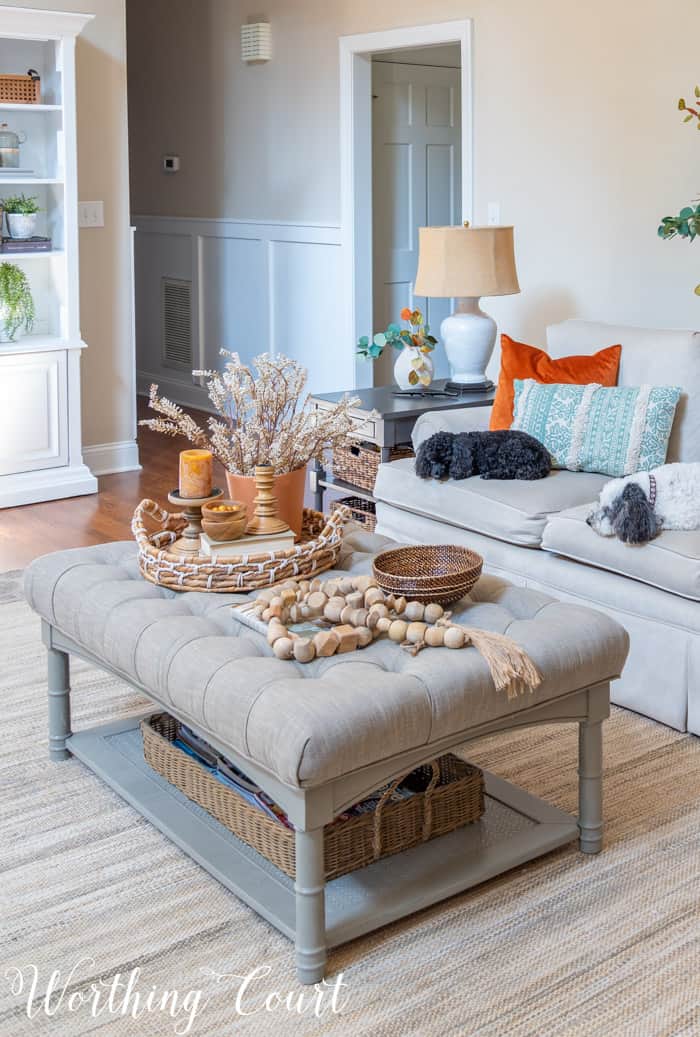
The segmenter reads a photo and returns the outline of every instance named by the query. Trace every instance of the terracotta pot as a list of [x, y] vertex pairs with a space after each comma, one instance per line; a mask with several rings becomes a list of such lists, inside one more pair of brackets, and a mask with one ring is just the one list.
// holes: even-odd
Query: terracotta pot
[[[302, 526], [306, 471], [306, 465], [292, 472], [275, 477], [274, 491], [277, 498], [280, 516], [299, 537]], [[229, 498], [244, 503], [247, 507], [248, 521], [252, 518], [255, 508], [254, 501], [256, 490], [254, 478], [237, 475], [227, 471], [226, 476]]]

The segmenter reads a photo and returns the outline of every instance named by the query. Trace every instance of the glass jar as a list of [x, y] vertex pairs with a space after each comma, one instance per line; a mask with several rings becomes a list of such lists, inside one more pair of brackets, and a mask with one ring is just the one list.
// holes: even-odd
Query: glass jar
[[22, 133], [17, 133], [10, 129], [7, 123], [0, 123], [0, 168], [19, 168], [20, 164], [20, 145], [26, 141], [26, 135]]

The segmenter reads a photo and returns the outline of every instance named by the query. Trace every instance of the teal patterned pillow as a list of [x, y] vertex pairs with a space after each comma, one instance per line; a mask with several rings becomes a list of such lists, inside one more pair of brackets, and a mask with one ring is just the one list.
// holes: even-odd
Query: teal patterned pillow
[[678, 387], [655, 387], [651, 386], [606, 388], [594, 383], [586, 385], [558, 384], [541, 384], [531, 379], [520, 380], [514, 381], [515, 392], [513, 429], [525, 431], [544, 444], [551, 454], [553, 467], [577, 471], [594, 472], [618, 477], [649, 470], [665, 463], [668, 444], [677, 404], [682, 390]]

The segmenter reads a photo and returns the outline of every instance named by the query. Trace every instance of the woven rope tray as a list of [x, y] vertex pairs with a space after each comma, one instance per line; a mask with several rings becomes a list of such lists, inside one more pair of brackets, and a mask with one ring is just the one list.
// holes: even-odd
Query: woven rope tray
[[[333, 567], [337, 560], [342, 543], [342, 528], [349, 516], [349, 509], [339, 508], [329, 518], [311, 509], [304, 509], [302, 533], [298, 544], [283, 551], [244, 555], [220, 563], [203, 556], [191, 561], [169, 551], [168, 547], [175, 542], [185, 525], [182, 513], [170, 513], [152, 500], [147, 499], [138, 504], [132, 520], [132, 532], [137, 542], [140, 572], [148, 581], [175, 590], [192, 590], [223, 593], [244, 593], [273, 585], [286, 579], [311, 578]], [[156, 528], [148, 532], [147, 521]]]

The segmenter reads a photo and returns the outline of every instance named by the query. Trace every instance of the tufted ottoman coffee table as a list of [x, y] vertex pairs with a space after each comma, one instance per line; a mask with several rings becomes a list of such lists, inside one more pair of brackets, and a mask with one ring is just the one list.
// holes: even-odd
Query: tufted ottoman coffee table
[[[544, 678], [536, 692], [511, 700], [494, 690], [486, 664], [476, 650], [430, 649], [414, 657], [380, 640], [363, 650], [302, 665], [275, 659], [263, 637], [236, 624], [230, 607], [243, 596], [173, 592], [150, 584], [140, 577], [134, 543], [117, 543], [42, 556], [28, 568], [26, 598], [43, 619], [43, 636], [48, 650], [49, 740], [53, 760], [77, 756], [231, 890], [296, 942], [297, 975], [302, 983], [316, 983], [324, 974], [326, 950], [469, 887], [578, 837], [583, 852], [598, 853], [602, 838], [602, 722], [609, 712], [609, 682], [621, 673], [629, 646], [625, 630], [604, 615], [486, 575], [454, 612], [465, 624], [507, 634], [526, 648]], [[325, 885], [322, 828], [342, 810], [393, 778], [477, 736], [517, 727], [554, 722], [579, 722], [579, 815], [576, 819], [492, 775], [486, 774], [486, 812], [480, 821]], [[150, 770], [143, 759], [137, 717], [72, 734], [70, 718], [69, 654], [76, 655], [121, 678], [195, 730], [260, 784], [286, 811], [295, 828], [297, 880], [293, 882]], [[389, 543], [385, 538], [356, 532], [346, 539], [340, 565], [344, 571], [370, 572], [372, 555]]]

